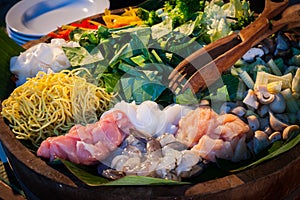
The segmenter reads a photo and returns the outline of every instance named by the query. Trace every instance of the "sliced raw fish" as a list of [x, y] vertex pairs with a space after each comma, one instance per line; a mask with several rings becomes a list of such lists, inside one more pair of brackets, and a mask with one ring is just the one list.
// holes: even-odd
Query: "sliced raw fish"
[[199, 139], [204, 135], [208, 133], [210, 129], [215, 128], [215, 122], [217, 118], [217, 113], [214, 112], [211, 108], [207, 107], [200, 107], [195, 110], [192, 111], [182, 118], [179, 122], [179, 127], [178, 131], [176, 135], [176, 138], [186, 145], [190, 147], [191, 147], [198, 143]]
[[250, 130], [249, 126], [241, 120], [238, 116], [231, 114], [225, 114], [219, 115], [211, 109], [207, 107], [200, 107], [195, 110], [191, 112], [181, 119], [179, 123], [179, 128], [177, 133], [176, 138], [187, 145], [200, 156], [210, 161], [214, 162], [216, 161], [216, 157], [224, 159], [231, 160], [235, 162], [242, 160], [247, 159], [249, 155], [245, 141], [246, 135]]

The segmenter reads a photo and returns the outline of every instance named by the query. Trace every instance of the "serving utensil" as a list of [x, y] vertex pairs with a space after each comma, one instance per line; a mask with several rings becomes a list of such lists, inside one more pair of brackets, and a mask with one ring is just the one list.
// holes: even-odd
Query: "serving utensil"
[[256, 45], [265, 38], [282, 29], [290, 29], [300, 26], [300, 4], [288, 7], [288, 0], [279, 1], [271, 0], [266, 0], [264, 10], [256, 20], [238, 33], [234, 33], [217, 41], [211, 43], [195, 52], [183, 60], [171, 73], [168, 78], [170, 79], [169, 87], [173, 92], [177, 93], [184, 92], [188, 87], [195, 93], [209, 86], [221, 77], [222, 72], [228, 69], [252, 47]]

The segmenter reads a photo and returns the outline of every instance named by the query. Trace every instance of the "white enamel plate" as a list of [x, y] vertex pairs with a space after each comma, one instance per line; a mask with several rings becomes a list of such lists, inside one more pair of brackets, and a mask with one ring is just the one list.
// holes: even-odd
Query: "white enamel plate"
[[60, 26], [66, 24], [94, 15], [100, 13], [104, 12], [105, 8], [109, 8], [110, 3], [109, 0], [57, 0], [53, 1], [45, 0], [22, 0], [13, 6], [8, 12], [6, 16], [6, 25], [14, 32], [20, 35], [27, 36], [41, 37], [56, 29]]

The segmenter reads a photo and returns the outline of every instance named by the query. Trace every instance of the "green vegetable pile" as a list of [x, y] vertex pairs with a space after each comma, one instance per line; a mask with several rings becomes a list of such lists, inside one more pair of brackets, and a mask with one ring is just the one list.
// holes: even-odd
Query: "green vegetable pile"
[[[164, 1], [163, 7], [149, 10], [143, 7], [138, 8], [137, 13], [144, 21], [144, 25], [137, 27], [127, 27], [116, 29], [109, 29], [102, 26], [96, 31], [87, 31], [80, 29], [76, 29], [70, 33], [70, 39], [74, 41], [78, 41], [81, 47], [75, 48], [64, 48], [65, 53], [71, 62], [72, 67], [84, 66], [88, 68], [95, 77], [99, 84], [104, 85], [110, 93], [113, 91], [118, 93], [117, 99], [122, 99], [129, 102], [134, 101], [138, 103], [148, 100], [155, 101], [162, 105], [167, 105], [172, 103], [189, 104], [198, 102], [198, 99], [203, 97], [203, 93], [195, 95], [189, 90], [183, 94], [177, 95], [173, 94], [169, 89], [167, 79], [169, 74], [178, 63], [198, 49], [202, 48], [202, 46], [227, 35], [232, 31], [231, 26], [237, 26], [243, 21], [243, 27], [254, 19], [248, 17], [252, 15], [247, 1], [233, 0], [227, 3], [220, 1], [191, 0], [187, 1], [177, 0]], [[227, 92], [226, 86], [222, 92]], [[242, 20], [243, 15], [246, 19]], [[237, 84], [236, 80], [232, 83]]]

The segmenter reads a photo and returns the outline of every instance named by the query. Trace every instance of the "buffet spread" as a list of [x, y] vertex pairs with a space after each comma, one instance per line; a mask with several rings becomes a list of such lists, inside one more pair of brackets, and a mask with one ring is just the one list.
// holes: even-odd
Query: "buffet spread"
[[[167, 0], [160, 7], [153, 9], [141, 6], [131, 7], [116, 11], [105, 9], [104, 13], [62, 26], [10, 59], [10, 71], [17, 87], [3, 99], [1, 115], [17, 139], [39, 159], [51, 167], [57, 167], [70, 173], [85, 184], [91, 186], [115, 185], [190, 185], [239, 172], [270, 161], [297, 146], [300, 140], [300, 57], [299, 34], [294, 30], [299, 24], [295, 20], [286, 27], [252, 45], [243, 56], [225, 70], [215, 72], [220, 78], [201, 90], [194, 92], [193, 87], [183, 90], [171, 88], [169, 76], [180, 63], [194, 52], [231, 35], [236, 34], [255, 21], [258, 17], [250, 8], [249, 2], [238, 0], [224, 1]], [[282, 16], [290, 14], [300, 8], [296, 5]], [[186, 82], [190, 75], [178, 72]], [[208, 53], [202, 59], [213, 60], [212, 55]]]

